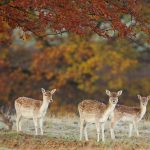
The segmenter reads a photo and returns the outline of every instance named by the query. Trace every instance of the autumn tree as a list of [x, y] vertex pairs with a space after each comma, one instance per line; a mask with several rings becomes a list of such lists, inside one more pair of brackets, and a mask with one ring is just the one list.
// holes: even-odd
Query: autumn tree
[[[127, 78], [126, 74], [129, 70], [134, 68], [138, 63], [136, 59], [137, 57], [136, 51], [132, 49], [130, 44], [124, 48], [120, 48], [119, 46], [115, 48], [110, 45], [101, 44], [97, 42], [89, 42], [82, 38], [76, 37], [72, 39], [59, 46], [48, 48], [43, 51], [36, 52], [33, 56], [33, 62], [31, 67], [35, 77], [38, 80], [46, 79], [50, 83], [49, 86], [59, 88], [63, 95], [64, 91], [64, 98], [66, 102], [74, 103], [78, 102], [78, 98], [77, 93], [82, 91], [82, 93], [86, 93], [87, 96], [96, 97], [98, 99], [100, 92], [102, 96], [106, 87], [110, 89], [122, 89], [125, 85]], [[66, 95], [65, 93], [69, 93]], [[81, 97], [81, 93], [79, 97]]]
[[[90, 32], [96, 33], [101, 36], [108, 38], [116, 37], [120, 36], [121, 37], [125, 37], [134, 38], [135, 36], [136, 30], [144, 32], [149, 34], [149, 19], [142, 15], [140, 6], [142, 2], [134, 0], [114, 0], [110, 1], [106, 0], [69, 0], [71, 1], [65, 0], [39, 0], [41, 1], [33, 0], [2, 0], [0, 3], [0, 24], [2, 24], [2, 29], [1, 27], [0, 33], [6, 32], [7, 33], [13, 29], [17, 27], [21, 27], [25, 31], [30, 31], [39, 38], [43, 38], [48, 35], [55, 34], [61, 34], [65, 32], [73, 32], [81, 35]], [[128, 18], [126, 23], [124, 17]]]
[[114, 90], [123, 89], [123, 94], [119, 103], [123, 103], [127, 105], [133, 103], [138, 103], [137, 94], [148, 95], [150, 90], [149, 81], [149, 67], [148, 63], [142, 64], [141, 56], [141, 52], [136, 49], [134, 49], [132, 43], [125, 40], [119, 40], [112, 42], [105, 42], [93, 41], [91, 37], [82, 37], [72, 34], [64, 40], [61, 44], [45, 48], [44, 50], [37, 48], [37, 44], [31, 48], [23, 49], [22, 45], [17, 47], [11, 47], [11, 49], [1, 48], [0, 55], [0, 85], [0, 105], [4, 104], [8, 105], [10, 102], [14, 107], [14, 100], [20, 96], [25, 96], [37, 99], [42, 99], [40, 88], [43, 87], [48, 89], [57, 88], [57, 93], [55, 96], [55, 100], [51, 109], [55, 113], [69, 111], [75, 112], [77, 103], [85, 98], [91, 98], [107, 102], [107, 98], [105, 92], [106, 88]]

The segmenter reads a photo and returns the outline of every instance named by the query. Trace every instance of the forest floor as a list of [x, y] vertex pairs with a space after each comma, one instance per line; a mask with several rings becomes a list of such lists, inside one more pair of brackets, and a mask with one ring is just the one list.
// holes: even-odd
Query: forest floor
[[116, 126], [115, 130], [116, 136], [116, 140], [112, 141], [110, 137], [109, 126], [109, 121], [106, 125], [105, 132], [105, 136], [106, 142], [96, 142], [96, 132], [95, 125], [93, 124], [88, 125], [88, 129], [89, 141], [87, 142], [83, 140], [83, 142], [79, 141], [79, 118], [77, 117], [52, 117], [48, 119], [49, 118], [47, 118], [44, 124], [44, 134], [42, 137], [41, 135], [35, 136], [34, 126], [32, 120], [23, 120], [22, 123], [23, 132], [19, 133], [17, 133], [15, 129], [16, 129], [15, 124], [12, 131], [8, 131], [4, 129], [4, 126], [1, 122], [0, 127], [0, 150], [150, 150], [150, 122], [146, 121], [142, 121], [139, 125], [139, 127], [140, 137], [136, 137], [134, 130], [133, 131], [133, 137], [131, 138], [128, 137], [128, 124], [121, 123], [121, 122]]

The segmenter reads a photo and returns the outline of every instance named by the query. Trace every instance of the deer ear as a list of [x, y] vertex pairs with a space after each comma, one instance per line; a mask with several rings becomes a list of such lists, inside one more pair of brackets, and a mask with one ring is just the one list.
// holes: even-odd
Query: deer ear
[[109, 97], [111, 93], [109, 90], [106, 90], [106, 93]]
[[42, 93], [45, 93], [45, 89], [43, 88], [41, 88]]
[[138, 95], [138, 99], [141, 99], [141, 95], [138, 94], [137, 97]]
[[56, 91], [56, 89], [53, 89], [51, 92], [51, 94], [54, 94]]
[[150, 95], [146, 97], [148, 98], [146, 99], [150, 100]]
[[122, 90], [121, 90], [117, 92], [117, 96], [120, 96], [122, 94]]

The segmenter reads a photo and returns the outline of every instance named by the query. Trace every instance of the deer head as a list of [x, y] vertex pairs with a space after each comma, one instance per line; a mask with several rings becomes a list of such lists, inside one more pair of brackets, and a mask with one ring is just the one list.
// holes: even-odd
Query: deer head
[[106, 93], [109, 97], [109, 103], [112, 104], [117, 104], [118, 100], [118, 97], [122, 94], [122, 90], [121, 90], [117, 92], [111, 92], [108, 90], [106, 90]]
[[148, 102], [149, 99], [150, 101], [150, 96], [144, 97], [143, 97], [140, 95], [138, 95], [138, 98], [140, 101], [141, 106], [147, 106]]
[[43, 89], [42, 87], [41, 89], [43, 96], [43, 100], [45, 100], [50, 103], [51, 102], [53, 102], [52, 95], [55, 93], [56, 89], [51, 90], [51, 91]]

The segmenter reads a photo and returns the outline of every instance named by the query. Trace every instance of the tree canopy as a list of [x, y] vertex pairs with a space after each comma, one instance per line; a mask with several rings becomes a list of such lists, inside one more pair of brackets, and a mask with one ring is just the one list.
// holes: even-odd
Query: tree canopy
[[125, 37], [134, 38], [136, 35], [136, 30], [149, 34], [149, 25], [150, 23], [147, 15], [144, 15], [142, 11], [141, 6], [143, 2], [134, 0], [82, 0], [21, 0], [23, 1], [17, 0], [2, 0], [0, 3], [0, 20], [1, 28], [0, 33], [6, 33], [6, 36], [0, 41], [4, 41], [4, 39], [7, 39], [11, 36], [8, 36], [15, 27], [21, 27], [25, 31], [31, 31], [35, 35], [42, 38], [50, 34], [61, 34], [65, 32], [73, 32], [82, 35], [92, 32], [96, 33], [101, 36], [108, 38], [116, 37], [120, 36], [121, 37]]

